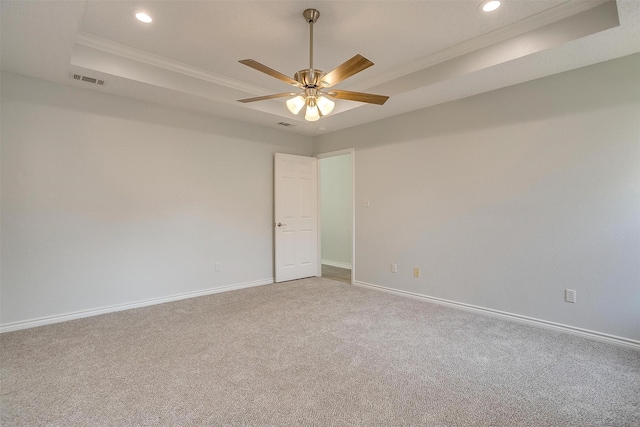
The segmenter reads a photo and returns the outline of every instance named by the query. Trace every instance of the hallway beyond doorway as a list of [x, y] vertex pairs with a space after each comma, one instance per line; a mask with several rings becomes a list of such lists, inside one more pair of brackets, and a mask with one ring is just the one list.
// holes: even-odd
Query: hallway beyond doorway
[[325, 278], [334, 280], [346, 283], [351, 284], [351, 270], [349, 269], [343, 268], [322, 264], [322, 277]]

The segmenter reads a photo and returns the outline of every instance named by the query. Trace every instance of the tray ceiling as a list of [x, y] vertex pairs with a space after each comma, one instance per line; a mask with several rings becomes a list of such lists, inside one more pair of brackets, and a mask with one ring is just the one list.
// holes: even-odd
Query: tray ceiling
[[[451, 0], [429, 1], [119, 1], [61, 1], [33, 2], [2, 0], [2, 69], [69, 85], [272, 127], [283, 121], [294, 125], [282, 130], [310, 135], [341, 129], [638, 52], [640, 48], [640, 2], [633, 0], [608, 1], [594, 0], [505, 0], [498, 11], [486, 14], [477, 9], [481, 1]], [[392, 96], [384, 107], [337, 100], [335, 112], [313, 124], [288, 112], [282, 99], [240, 105], [237, 99], [289, 91], [285, 84], [237, 63], [241, 59], [254, 59], [288, 75], [309, 66], [308, 26], [300, 14], [311, 6], [322, 13], [314, 29], [314, 66], [327, 72], [359, 52], [376, 64], [336, 87]], [[108, 82], [102, 86], [68, 78], [70, 73], [93, 77]], [[145, 10], [155, 21], [144, 25], [133, 18], [133, 10]]]

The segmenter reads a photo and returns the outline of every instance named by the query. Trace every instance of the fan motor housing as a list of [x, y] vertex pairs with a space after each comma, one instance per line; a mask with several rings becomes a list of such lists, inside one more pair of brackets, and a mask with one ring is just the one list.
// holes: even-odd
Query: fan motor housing
[[322, 79], [326, 73], [321, 70], [314, 69], [316, 70], [304, 69], [306, 70], [301, 70], [295, 73], [294, 79], [300, 83], [306, 88], [313, 88], [320, 87]]

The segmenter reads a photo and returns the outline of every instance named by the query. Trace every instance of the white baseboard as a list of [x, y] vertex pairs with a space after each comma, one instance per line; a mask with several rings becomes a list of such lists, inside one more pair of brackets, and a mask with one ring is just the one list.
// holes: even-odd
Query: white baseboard
[[232, 285], [223, 286], [204, 290], [179, 294], [130, 303], [116, 305], [52, 316], [43, 317], [29, 320], [16, 322], [0, 325], [0, 333], [8, 332], [36, 327], [88, 317], [109, 313], [159, 304], [224, 292], [275, 283], [273, 278]]
[[514, 321], [579, 336], [597, 341], [609, 343], [632, 348], [636, 350], [640, 350], [640, 341], [630, 339], [575, 327], [520, 315], [448, 300], [439, 298], [395, 289], [381, 286], [359, 281], [353, 281], [354, 285], [385, 292], [412, 298], [473, 312]]
[[336, 261], [322, 259], [322, 261], [321, 261], [323, 265], [327, 265], [337, 267], [339, 268], [352, 269], [352, 265], [351, 263], [347, 263]]

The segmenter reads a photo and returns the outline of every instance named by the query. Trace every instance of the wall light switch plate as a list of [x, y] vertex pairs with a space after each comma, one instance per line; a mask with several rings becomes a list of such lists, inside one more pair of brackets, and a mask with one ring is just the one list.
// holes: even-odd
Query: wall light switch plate
[[365, 208], [369, 208], [370, 206], [370, 202], [369, 200], [365, 200], [363, 201], [363, 205]]
[[221, 264], [219, 263], [215, 263], [215, 270], [216, 272], [220, 272], [221, 270]]
[[392, 263], [391, 266], [391, 272], [393, 273], [397, 273], [397, 265], [396, 263]]
[[414, 277], [419, 278], [420, 276], [420, 270], [419, 268], [415, 268], [414, 267], [413, 272]]

